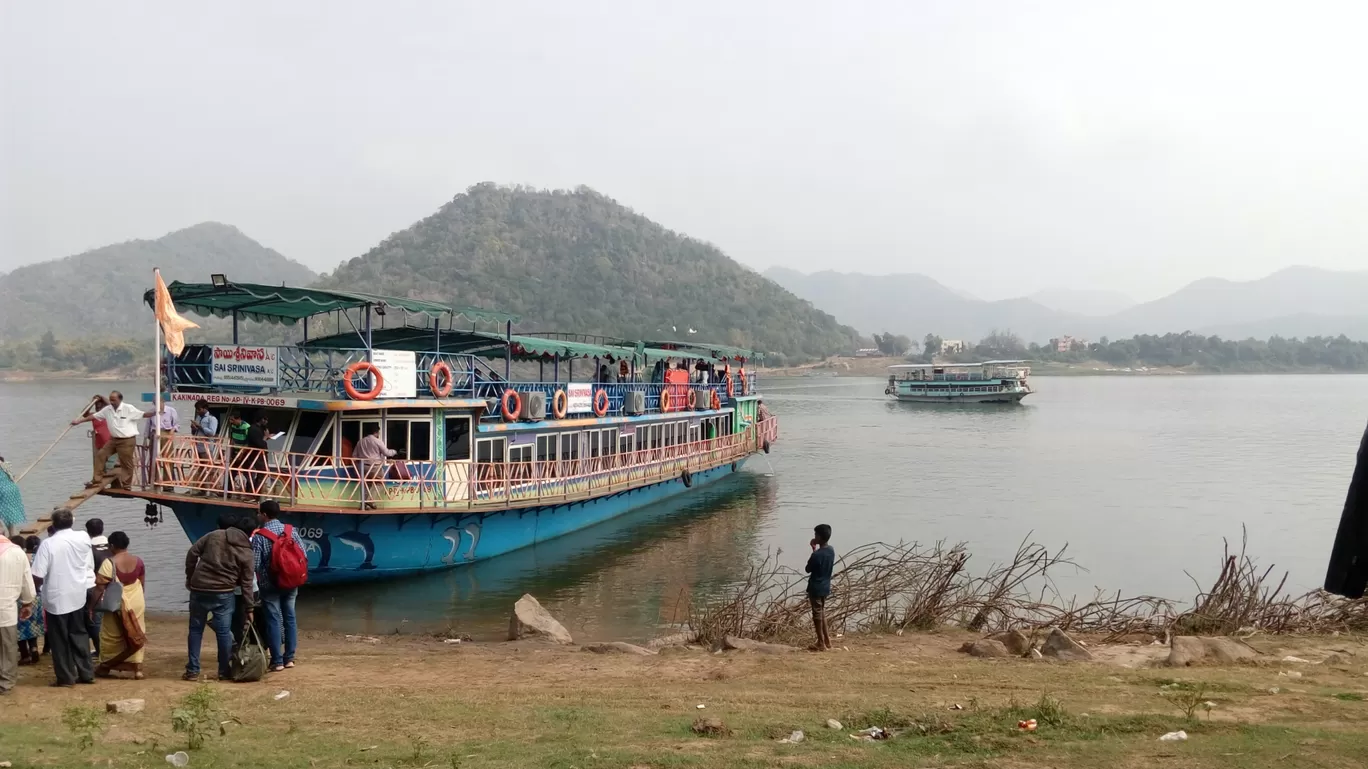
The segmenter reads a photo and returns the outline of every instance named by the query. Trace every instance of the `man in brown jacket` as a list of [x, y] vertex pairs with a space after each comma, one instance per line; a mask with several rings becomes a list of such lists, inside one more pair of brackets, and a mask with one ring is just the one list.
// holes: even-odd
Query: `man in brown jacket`
[[234, 606], [234, 591], [240, 588], [248, 606], [252, 606], [254, 566], [252, 547], [246, 534], [235, 526], [232, 517], [224, 515], [218, 522], [219, 529], [200, 538], [189, 550], [186, 560], [186, 588], [190, 593], [189, 610], [188, 660], [183, 678], [191, 681], [199, 679], [202, 640], [206, 623], [212, 625], [217, 641], [218, 675], [221, 680], [231, 680], [230, 661], [233, 643], [231, 624]]

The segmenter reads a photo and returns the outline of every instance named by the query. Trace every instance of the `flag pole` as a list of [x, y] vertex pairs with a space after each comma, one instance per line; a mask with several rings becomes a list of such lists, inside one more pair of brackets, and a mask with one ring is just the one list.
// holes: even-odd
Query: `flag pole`
[[[154, 421], [151, 426], [152, 432], [152, 454], [149, 460], [150, 471], [149, 476], [152, 486], [156, 486], [160, 441], [160, 427], [162, 415], [162, 393], [161, 370], [162, 357], [161, 324], [154, 310], [154, 322], [155, 332], [154, 355]], [[159, 268], [154, 267], [154, 287], [160, 282], [160, 273]]]

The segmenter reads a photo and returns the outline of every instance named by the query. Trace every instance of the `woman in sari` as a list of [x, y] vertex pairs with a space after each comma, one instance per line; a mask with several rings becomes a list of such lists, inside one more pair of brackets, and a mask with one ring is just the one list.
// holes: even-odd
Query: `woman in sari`
[[[20, 665], [37, 665], [46, 649], [40, 650], [38, 643], [46, 634], [46, 626], [41, 591], [37, 591], [33, 611], [29, 618], [19, 620], [17, 628], [20, 650]], [[36, 535], [25, 538], [24, 546], [31, 564], [41, 543], [41, 539]]]
[[145, 678], [142, 669], [146, 640], [145, 631], [145, 568], [141, 559], [127, 552], [130, 542], [128, 536], [119, 530], [108, 537], [111, 556], [102, 565], [96, 577], [97, 587], [107, 587], [116, 579], [123, 589], [119, 609], [107, 613], [101, 624], [100, 639], [100, 660], [95, 672], [97, 676], [110, 677], [115, 670], [133, 673], [135, 679]]
[[4, 457], [0, 455], [0, 533], [13, 540], [18, 536], [20, 529], [26, 518], [20, 490], [9, 469], [4, 463]]

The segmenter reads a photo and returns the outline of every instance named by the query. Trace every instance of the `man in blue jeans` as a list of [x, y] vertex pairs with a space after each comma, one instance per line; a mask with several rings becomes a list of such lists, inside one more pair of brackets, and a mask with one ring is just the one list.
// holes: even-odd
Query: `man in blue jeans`
[[230, 665], [233, 642], [231, 627], [235, 598], [234, 591], [240, 588], [250, 603], [253, 583], [252, 545], [246, 534], [234, 525], [234, 518], [225, 515], [219, 519], [219, 529], [202, 537], [189, 550], [186, 561], [187, 589], [190, 593], [189, 610], [188, 657], [183, 680], [198, 680], [200, 673], [200, 655], [205, 625], [210, 624], [216, 636], [218, 677], [222, 680], [232, 680]]
[[[284, 524], [278, 520], [280, 513], [279, 504], [274, 500], [266, 500], [260, 503], [258, 517], [259, 531], [252, 536], [251, 540], [261, 601], [267, 613], [267, 641], [270, 652], [270, 671], [277, 672], [294, 667], [297, 643], [297, 628], [295, 614], [295, 606], [298, 588], [279, 590], [274, 581], [270, 569], [273, 546], [272, 538], [262, 534], [260, 530], [268, 531], [277, 538], [284, 535], [285, 529]], [[304, 545], [295, 529], [291, 528], [292, 538], [302, 551]]]

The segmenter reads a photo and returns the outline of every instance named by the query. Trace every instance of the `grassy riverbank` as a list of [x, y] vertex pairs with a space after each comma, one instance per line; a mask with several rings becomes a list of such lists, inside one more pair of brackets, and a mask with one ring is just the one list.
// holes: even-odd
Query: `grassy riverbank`
[[[1358, 768], [1368, 751], [1368, 644], [1357, 638], [1265, 638], [1254, 642], [1267, 661], [1239, 666], [1169, 670], [1146, 666], [1164, 650], [1154, 646], [1093, 647], [1101, 662], [1072, 664], [969, 658], [954, 651], [968, 634], [951, 632], [837, 639], [847, 650], [777, 655], [680, 649], [649, 657], [595, 654], [537, 643], [446, 644], [435, 638], [390, 636], [372, 640], [305, 633], [298, 667], [254, 685], [210, 684], [223, 705], [203, 748], [191, 752], [191, 767], [760, 767], [783, 766], [851, 767], [955, 766], [1024, 769], [1035, 767], [1267, 767], [1272, 765]], [[164, 755], [185, 747], [185, 736], [172, 730], [172, 712], [197, 686], [177, 680], [183, 663], [183, 624], [159, 619], [152, 622], [148, 680], [116, 680], [71, 690], [47, 688], [47, 672], [26, 666], [19, 689], [1, 701], [0, 759], [19, 767], [165, 767]], [[62, 720], [74, 705], [102, 709], [106, 700], [145, 698], [144, 713], [103, 716], [87, 750]], [[858, 742], [847, 735], [870, 724], [901, 730], [888, 742]], [[722, 720], [730, 736], [697, 736], [689, 727], [700, 716]], [[1180, 711], [1183, 698], [1215, 702], [1211, 713], [1189, 721]], [[1158, 735], [1181, 728], [1191, 736], [1185, 743], [1157, 742]], [[808, 736], [802, 744], [780, 744], [777, 740], [800, 728]], [[1037, 718], [1040, 729], [1031, 735], [1016, 728], [1024, 718]], [[1334, 649], [1348, 664], [1316, 664]], [[1311, 663], [1279, 663], [1287, 653], [1305, 657]], [[844, 723], [840, 731], [825, 728], [831, 717]]]

